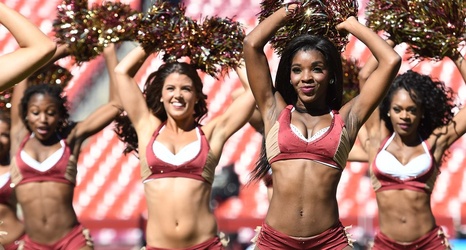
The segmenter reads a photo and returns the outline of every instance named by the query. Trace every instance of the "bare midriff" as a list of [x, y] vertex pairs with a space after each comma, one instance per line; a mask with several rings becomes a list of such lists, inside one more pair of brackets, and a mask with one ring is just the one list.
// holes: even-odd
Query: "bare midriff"
[[72, 203], [73, 199], [74, 186], [68, 184], [46, 181], [48, 182], [34, 182], [22, 184], [15, 187], [18, 201], [22, 208], [26, 232], [33, 241], [43, 244], [53, 244], [62, 238], [76, 226], [78, 222]]
[[273, 163], [272, 167], [273, 175], [273, 193], [266, 219], [266, 223], [276, 230], [293, 237], [310, 237], [315, 236], [321, 233], [335, 225], [339, 222], [338, 206], [336, 198], [336, 191], [341, 175], [341, 170], [324, 165], [317, 162], [306, 160], [285, 160]]
[[422, 192], [409, 190], [385, 190], [376, 193], [376, 197], [378, 205], [379, 217], [379, 226], [382, 233], [394, 240], [401, 243], [407, 243], [415, 241], [433, 229], [436, 225], [436, 224], [430, 205], [430, 194]]
[[211, 185], [207, 183], [197, 180], [187, 178], [178, 177], [174, 178], [163, 178], [150, 180], [144, 184], [146, 198], [148, 210], [147, 235], [146, 241], [148, 246], [163, 248], [186, 248], [209, 240], [217, 235], [217, 226], [215, 217], [210, 208]]

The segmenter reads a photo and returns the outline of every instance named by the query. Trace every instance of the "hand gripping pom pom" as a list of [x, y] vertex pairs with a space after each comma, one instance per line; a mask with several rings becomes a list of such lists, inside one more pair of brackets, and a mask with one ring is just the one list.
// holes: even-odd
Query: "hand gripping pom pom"
[[[271, 39], [270, 42], [275, 51], [280, 55], [287, 44], [291, 40], [295, 37], [305, 34], [321, 35], [326, 37], [333, 42], [339, 51], [343, 51], [348, 42], [348, 36], [337, 31], [336, 28], [337, 25], [351, 16], [357, 16], [358, 8], [358, 4], [356, 0], [304, 0], [299, 2], [298, 6], [293, 12], [288, 14], [287, 24], [279, 29]], [[261, 4], [261, 11], [259, 14], [259, 21], [262, 21], [280, 8], [285, 4], [289, 4], [276, 0], [264, 0]], [[291, 3], [297, 3], [295, 0]]]
[[102, 53], [105, 47], [110, 43], [114, 43], [122, 41], [134, 40], [136, 36], [136, 29], [142, 17], [141, 13], [131, 9], [129, 5], [116, 2], [105, 2], [101, 5], [95, 5], [89, 10], [87, 1], [64, 0], [57, 7], [57, 16], [53, 23], [53, 28], [55, 32], [55, 36], [58, 44], [67, 44], [69, 48], [69, 52], [75, 59], [78, 64], [89, 61]]
[[163, 52], [163, 60], [166, 62], [173, 62], [185, 57], [190, 58], [190, 64], [214, 77], [228, 68], [233, 68], [239, 66], [242, 53], [242, 43], [245, 36], [242, 27], [239, 23], [227, 18], [211, 17], [204, 20], [202, 24], [198, 24], [195, 20], [185, 16], [185, 8], [183, 4], [175, 5], [165, 1], [157, 0], [142, 19], [140, 26], [140, 30], [137, 36], [138, 41], [147, 53], [158, 52]]

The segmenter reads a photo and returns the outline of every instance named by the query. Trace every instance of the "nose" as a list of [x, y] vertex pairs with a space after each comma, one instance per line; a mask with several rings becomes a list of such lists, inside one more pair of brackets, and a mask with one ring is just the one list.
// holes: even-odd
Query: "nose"
[[182, 98], [183, 97], [181, 92], [182, 91], [178, 90], [174, 92], [174, 97], [177, 98]]
[[307, 82], [312, 80], [312, 75], [309, 71], [305, 70], [306, 71], [303, 71], [302, 77], [302, 81]]
[[43, 123], [45, 123], [47, 120], [47, 115], [44, 113], [40, 113], [39, 117], [39, 121]]
[[408, 119], [409, 119], [409, 112], [408, 112], [404, 110], [402, 112], [401, 110], [400, 118], [405, 120]]

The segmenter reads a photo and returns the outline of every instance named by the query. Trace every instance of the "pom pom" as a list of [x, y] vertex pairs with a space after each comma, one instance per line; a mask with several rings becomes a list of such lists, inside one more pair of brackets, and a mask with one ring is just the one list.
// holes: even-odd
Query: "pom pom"
[[130, 5], [116, 2], [106, 2], [101, 5], [94, 5], [91, 10], [87, 8], [87, 1], [63, 0], [61, 4], [57, 6], [57, 16], [53, 23], [53, 27], [58, 44], [68, 44], [70, 56], [73, 56], [78, 64], [89, 61], [101, 54], [108, 43], [116, 43], [121, 41], [134, 40], [136, 36], [136, 28], [143, 14], [131, 9]]
[[38, 71], [31, 75], [28, 79], [28, 86], [36, 85], [41, 84], [53, 84], [60, 85], [64, 89], [73, 77], [73, 76], [69, 70], [60, 66], [56, 64], [51, 64], [42, 68]]
[[399, 32], [398, 34], [395, 30], [402, 29], [404, 25], [408, 19], [408, 10], [407, 3], [404, 1], [372, 0], [367, 3], [365, 11], [366, 17], [366, 26], [367, 26], [376, 31], [383, 31], [387, 32], [391, 40], [398, 44], [403, 42]]
[[429, 58], [435, 60], [441, 60], [444, 56], [455, 57], [459, 54], [458, 47], [463, 40], [464, 42], [466, 11], [466, 2], [462, 1], [450, 0], [430, 1], [420, 0], [408, 1], [404, 0], [394, 1], [387, 1], [377, 0], [369, 2], [366, 13], [367, 19], [367, 25], [375, 30], [385, 30], [393, 41], [397, 44], [404, 42], [410, 44], [410, 49], [413, 55], [411, 59], [420, 59]]
[[[141, 20], [139, 30], [136, 38], [139, 43], [144, 49], [145, 51], [149, 53], [163, 49], [176, 42], [169, 42], [172, 40], [175, 33], [174, 28], [181, 25], [185, 19], [184, 15], [186, 11], [182, 5], [173, 5], [168, 1], [156, 0], [145, 15]], [[189, 23], [190, 23], [190, 20], [185, 20]], [[189, 25], [185, 26], [189, 28]], [[181, 30], [180, 26], [178, 30]]]
[[342, 99], [343, 104], [347, 103], [349, 101], [359, 94], [360, 89], [359, 88], [359, 76], [360, 67], [358, 66], [358, 62], [357, 60], [353, 58], [349, 58], [342, 56], [343, 79], [343, 101]]
[[103, 49], [102, 44], [99, 44], [99, 30], [94, 23], [93, 14], [88, 11], [87, 6], [87, 1], [62, 0], [64, 1], [57, 6], [57, 16], [53, 23], [53, 27], [57, 43], [62, 44], [68, 44], [70, 53], [75, 59], [78, 64], [88, 61], [96, 57]]
[[[138, 25], [142, 18], [143, 14], [131, 8], [130, 5], [118, 2], [111, 2], [107, 1], [101, 5], [94, 4], [91, 10], [94, 21], [98, 29], [102, 31], [99, 32], [99, 45], [107, 46], [108, 43], [115, 43], [123, 41], [131, 41], [136, 39]], [[102, 49], [102, 46], [98, 47]]]
[[239, 66], [242, 55], [242, 44], [245, 36], [243, 28], [239, 23], [227, 18], [222, 18], [216, 17], [206, 18], [201, 25], [185, 15], [185, 8], [183, 4], [173, 5], [166, 1], [157, 0], [142, 19], [140, 25], [140, 30], [137, 37], [138, 41], [147, 53], [151, 53], [155, 51], [161, 51], [164, 53], [162, 59], [166, 62], [173, 62], [185, 57], [190, 58], [190, 64], [214, 77], [228, 68], [233, 68]]
[[192, 47], [196, 42], [197, 34], [199, 29], [198, 25], [195, 21], [188, 17], [184, 16], [175, 16], [171, 21], [172, 30], [168, 33], [163, 34], [168, 36], [170, 33], [172, 37], [164, 37], [164, 40], [160, 49], [164, 50], [163, 60], [166, 62], [172, 62], [176, 61], [180, 58], [185, 57], [193, 58], [192, 51]]
[[245, 35], [244, 29], [240, 23], [227, 18], [213, 17], [204, 20], [198, 32], [199, 39], [194, 38], [190, 45], [192, 46], [191, 51], [192, 54], [191, 63], [196, 65], [200, 69], [205, 72], [214, 77], [220, 73], [225, 72], [230, 68], [236, 68], [241, 63], [242, 55], [243, 42]]
[[[286, 25], [280, 28], [271, 39], [270, 43], [279, 56], [290, 40], [297, 36], [305, 34], [321, 35], [326, 37], [333, 42], [339, 51], [343, 51], [349, 41], [347, 34], [340, 33], [336, 30], [336, 26], [347, 18], [351, 16], [357, 17], [358, 11], [358, 4], [356, 0], [306, 0], [299, 1], [299, 5], [289, 16]], [[279, 0], [264, 0], [261, 4], [261, 11], [259, 14], [259, 21], [262, 21], [283, 6]]]

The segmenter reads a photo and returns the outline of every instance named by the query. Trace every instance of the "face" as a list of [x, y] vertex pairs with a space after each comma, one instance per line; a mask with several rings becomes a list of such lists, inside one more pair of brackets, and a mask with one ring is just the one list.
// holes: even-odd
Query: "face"
[[324, 56], [318, 50], [310, 50], [306, 51], [298, 51], [293, 58], [291, 67], [290, 78], [291, 83], [294, 87], [298, 95], [298, 99], [305, 103], [310, 102], [322, 102], [325, 104], [326, 93], [330, 77], [328, 68]]
[[162, 91], [162, 96], [160, 101], [163, 102], [164, 107], [168, 115], [172, 117], [181, 119], [189, 117], [192, 117], [197, 99], [194, 86], [192, 81], [187, 75], [176, 73], [171, 73], [165, 80], [164, 85]]
[[417, 133], [417, 129], [421, 120], [422, 116], [422, 110], [412, 99], [409, 94], [409, 92], [404, 89], [400, 89], [394, 93], [390, 106], [389, 114], [392, 125], [395, 132], [401, 135], [412, 135]]
[[0, 121], [0, 158], [2, 158], [7, 157], [9, 153], [10, 147], [10, 126], [8, 123], [1, 120]]
[[57, 102], [53, 98], [48, 95], [40, 94], [36, 94], [31, 97], [28, 103], [28, 107], [26, 117], [27, 122], [29, 127], [35, 135], [39, 140], [45, 140], [49, 138], [56, 133], [56, 131], [60, 119], [59, 114], [59, 110]]

